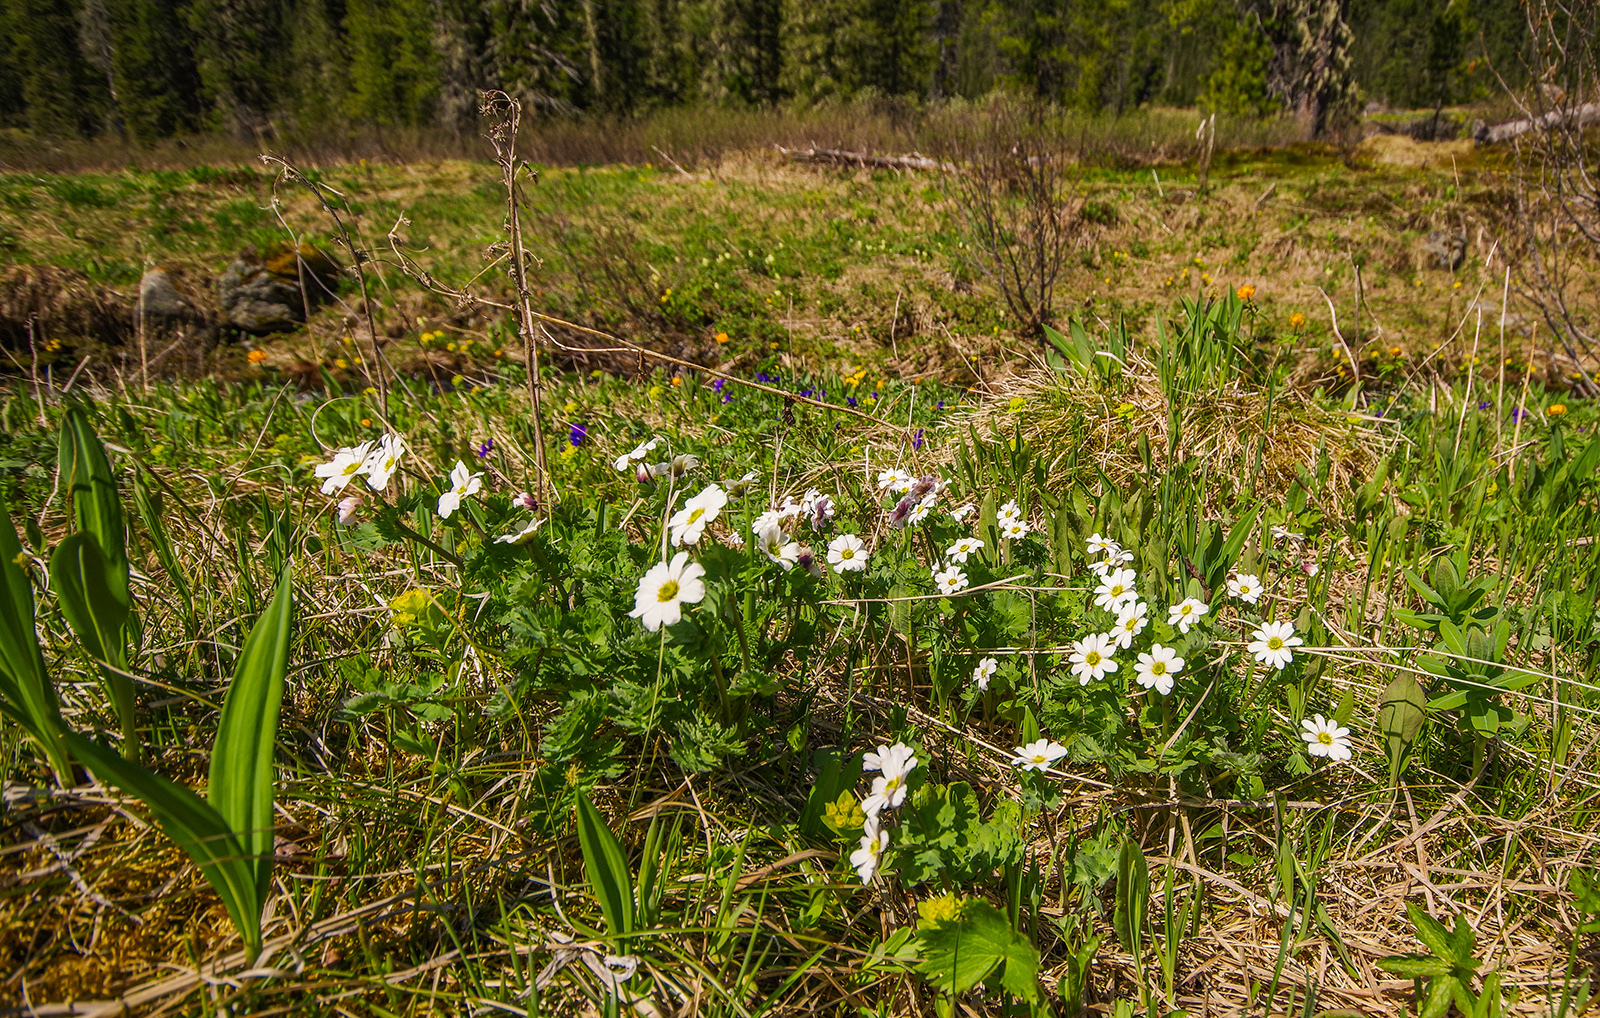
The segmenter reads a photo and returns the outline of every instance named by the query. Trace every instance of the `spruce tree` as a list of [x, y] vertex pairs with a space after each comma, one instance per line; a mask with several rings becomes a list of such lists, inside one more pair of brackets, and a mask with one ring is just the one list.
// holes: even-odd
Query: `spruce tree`
[[199, 74], [193, 58], [193, 39], [174, 0], [108, 0], [107, 8], [112, 38], [111, 55], [119, 110], [128, 134], [135, 140], [145, 143], [198, 129], [202, 111]]
[[349, 109], [354, 118], [375, 124], [414, 126], [429, 122], [439, 87], [438, 56], [432, 45], [432, 22], [427, 0], [348, 0], [344, 24], [349, 55]]
[[80, 49], [77, 6], [69, 0], [5, 0], [8, 13], [10, 51], [6, 56], [18, 70], [26, 122], [34, 133], [48, 137], [89, 137], [99, 132], [104, 122], [104, 114], [109, 103], [105, 79], [85, 59]]

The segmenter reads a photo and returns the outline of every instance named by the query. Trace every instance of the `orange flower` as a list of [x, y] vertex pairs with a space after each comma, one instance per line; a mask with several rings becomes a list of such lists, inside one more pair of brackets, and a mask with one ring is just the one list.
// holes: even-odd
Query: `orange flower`
[[729, 340], [729, 335], [725, 332], [717, 332], [714, 337], [715, 342], [719, 344], [726, 344]]
[[1564, 404], [1551, 404], [1546, 410], [1546, 414], [1553, 417], [1566, 415], [1567, 409]]
[[682, 376], [674, 376], [671, 380], [671, 384], [675, 387], [682, 385]]
[[1389, 355], [1393, 357], [1399, 357], [1402, 352], [1402, 348], [1397, 345], [1395, 346], [1391, 346], [1388, 350]]
[[1246, 301], [1250, 300], [1256, 292], [1256, 288], [1253, 285], [1247, 284], [1239, 286], [1236, 292], [1239, 299]]
[[268, 354], [263, 350], [252, 350], [248, 353], [247, 358], [248, 362], [252, 364], [259, 364], [266, 360]]
[[1289, 327], [1297, 329], [1303, 327], [1306, 322], [1306, 317], [1303, 313], [1295, 312], [1290, 315], [1288, 321]]

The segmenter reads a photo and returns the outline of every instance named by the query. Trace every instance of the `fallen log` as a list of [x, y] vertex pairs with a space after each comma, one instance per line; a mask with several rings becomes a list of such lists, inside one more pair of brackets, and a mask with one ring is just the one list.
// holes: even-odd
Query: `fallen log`
[[904, 156], [884, 156], [812, 147], [803, 150], [786, 148], [780, 145], [775, 147], [778, 152], [798, 162], [903, 170], [936, 171], [951, 171], [955, 166], [914, 153]]
[[1480, 123], [1473, 134], [1477, 144], [1495, 144], [1507, 141], [1534, 130], [1572, 123], [1580, 127], [1600, 121], [1600, 103], [1587, 103], [1574, 108], [1554, 110], [1539, 117], [1509, 122], [1491, 126]]

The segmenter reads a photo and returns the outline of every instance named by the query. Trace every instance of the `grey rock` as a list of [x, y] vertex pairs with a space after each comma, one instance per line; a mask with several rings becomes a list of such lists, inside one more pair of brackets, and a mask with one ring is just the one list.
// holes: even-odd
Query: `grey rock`
[[204, 315], [186, 298], [181, 294], [171, 274], [166, 270], [158, 267], [146, 271], [140, 280], [140, 305], [146, 320], [159, 323], [195, 322], [204, 320]]
[[1424, 239], [1422, 245], [1423, 253], [1428, 256], [1433, 267], [1453, 271], [1461, 266], [1465, 258], [1467, 239], [1464, 235], [1435, 230], [1429, 233]]
[[298, 252], [286, 247], [269, 251], [264, 256], [249, 247], [231, 264], [218, 282], [219, 298], [228, 324], [243, 331], [258, 334], [292, 331], [305, 322], [307, 310], [313, 310], [336, 290], [338, 266], [325, 254], [306, 245]]

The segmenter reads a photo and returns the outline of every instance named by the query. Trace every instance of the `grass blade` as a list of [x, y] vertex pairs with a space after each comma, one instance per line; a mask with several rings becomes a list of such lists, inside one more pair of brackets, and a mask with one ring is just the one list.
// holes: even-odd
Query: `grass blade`
[[121, 757], [100, 744], [73, 732], [64, 736], [69, 747], [99, 778], [140, 799], [151, 811], [164, 833], [188, 854], [223, 901], [252, 959], [258, 954], [261, 946], [260, 917], [263, 898], [255, 881], [251, 864], [227, 823], [217, 810], [195, 793]]
[[35, 629], [34, 606], [31, 583], [25, 571], [22, 548], [4, 500], [0, 496], [0, 513], [4, 513], [7, 522], [0, 529], [0, 619], [0, 695], [10, 708], [4, 712], [19, 723], [41, 746], [63, 785], [72, 782], [70, 757], [61, 736], [64, 727], [54, 689], [47, 676]]
[[258, 902], [264, 902], [268, 893], [273, 852], [274, 749], [287, 666], [293, 612], [292, 569], [286, 565], [273, 598], [248, 635], [223, 705], [211, 761], [208, 800], [234, 833], [254, 875]]
[[620, 940], [634, 931], [634, 893], [630, 871], [620, 844], [600, 813], [584, 793], [577, 795], [578, 834], [588, 881], [600, 904], [610, 934]]

